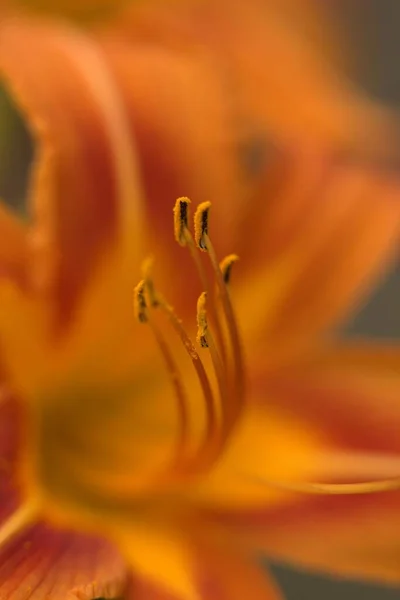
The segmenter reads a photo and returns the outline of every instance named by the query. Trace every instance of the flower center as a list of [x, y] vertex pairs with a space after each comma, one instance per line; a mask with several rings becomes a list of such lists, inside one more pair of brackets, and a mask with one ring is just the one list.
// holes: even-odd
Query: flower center
[[[150, 327], [163, 358], [175, 392], [178, 413], [180, 417], [180, 433], [177, 440], [174, 467], [166, 477], [166, 483], [179, 482], [190, 477], [195, 477], [211, 468], [228, 444], [232, 432], [241, 414], [244, 403], [244, 370], [241, 345], [235, 316], [230, 298], [229, 285], [233, 265], [239, 258], [235, 255], [229, 255], [219, 264], [209, 234], [209, 215], [211, 204], [207, 202], [200, 204], [196, 211], [194, 219], [194, 237], [190, 231], [188, 224], [190, 202], [188, 198], [179, 198], [174, 207], [175, 239], [180, 245], [188, 248], [197, 270], [204, 289], [197, 302], [197, 347], [191, 339], [173, 308], [155, 287], [151, 274], [151, 261], [145, 261], [143, 271], [144, 277], [135, 288], [134, 299], [135, 316], [139, 322]], [[190, 359], [202, 393], [206, 417], [206, 424], [203, 437], [193, 451], [190, 428], [189, 400], [179, 368], [168, 343], [153, 317], [156, 310], [164, 313]], [[199, 251], [207, 253], [212, 268], [213, 282], [208, 276], [203, 266]], [[201, 355], [207, 351], [212, 373], [207, 369]]]

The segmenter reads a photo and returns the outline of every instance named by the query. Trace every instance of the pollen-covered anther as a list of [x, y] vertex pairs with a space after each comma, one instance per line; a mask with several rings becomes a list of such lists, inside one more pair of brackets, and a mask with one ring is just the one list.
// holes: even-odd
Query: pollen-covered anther
[[198, 248], [206, 253], [208, 250], [207, 244], [206, 240], [208, 236], [209, 218], [209, 213], [211, 206], [211, 202], [202, 202], [196, 210], [194, 218], [194, 236], [195, 242]]
[[142, 266], [142, 273], [145, 285], [147, 295], [147, 299], [150, 306], [154, 308], [159, 306], [159, 301], [154, 285], [152, 277], [152, 273], [154, 261], [152, 255], [143, 261]]
[[176, 200], [175, 205], [173, 210], [174, 216], [174, 233], [175, 239], [179, 245], [183, 246], [187, 246], [187, 237], [188, 225], [189, 213], [190, 199], [186, 197], [181, 197]]
[[231, 274], [233, 265], [239, 260], [239, 257], [235, 254], [231, 254], [227, 256], [220, 262], [220, 268], [225, 285], [228, 285], [230, 282]]
[[208, 324], [207, 317], [206, 303], [207, 299], [207, 292], [202, 292], [198, 300], [197, 305], [197, 341], [202, 348], [209, 348], [209, 343], [207, 337]]
[[134, 296], [133, 300], [134, 308], [134, 315], [137, 321], [141, 323], [148, 323], [148, 318], [147, 305], [145, 293], [146, 289], [146, 283], [143, 278], [137, 285], [134, 289]]

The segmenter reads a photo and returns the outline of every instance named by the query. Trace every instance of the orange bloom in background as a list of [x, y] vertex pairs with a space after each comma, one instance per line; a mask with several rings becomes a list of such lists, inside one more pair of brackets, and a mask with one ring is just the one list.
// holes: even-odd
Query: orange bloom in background
[[[390, 119], [354, 92], [271, 3], [209, 3], [142, 3], [79, 30], [60, 20], [41, 20], [8, 1], [0, 27], [0, 63], [4, 77], [38, 144], [31, 189], [32, 224], [24, 225], [2, 208], [0, 262], [2, 267], [0, 329], [4, 387], [1, 411], [3, 470], [2, 474], [0, 590], [6, 598], [21, 593], [55, 598], [72, 593], [79, 598], [116, 597], [127, 591], [132, 597], [279, 598], [274, 585], [256, 565], [260, 553], [337, 573], [398, 581], [398, 545], [394, 524], [400, 493], [322, 498], [294, 491], [357, 491], [391, 487], [400, 470], [397, 418], [399, 349], [360, 341], [345, 344], [328, 334], [360, 300], [395, 255], [400, 225], [399, 187], [395, 176], [339, 155], [363, 150], [364, 158], [385, 153]], [[213, 200], [206, 224], [207, 204], [198, 214], [198, 243], [210, 252], [191, 251], [191, 220], [186, 221], [186, 202], [178, 203], [174, 242], [171, 210], [175, 197], [189, 193], [194, 203]], [[214, 262], [213, 242], [218, 260], [235, 251], [240, 257], [231, 283]], [[261, 58], [276, 54], [286, 69], [265, 69]], [[271, 138], [279, 149], [266, 148]], [[352, 482], [361, 487], [334, 487]]]

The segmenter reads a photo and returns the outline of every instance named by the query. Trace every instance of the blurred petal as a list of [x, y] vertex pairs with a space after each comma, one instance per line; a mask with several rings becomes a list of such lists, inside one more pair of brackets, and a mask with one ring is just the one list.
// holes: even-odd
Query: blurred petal
[[254, 396], [260, 398], [264, 396], [267, 404], [275, 403], [281, 407], [290, 408], [290, 413], [300, 417], [303, 416], [311, 426], [322, 431], [328, 440], [334, 440], [338, 446], [361, 450], [394, 453], [400, 449], [400, 440], [397, 434], [397, 422], [400, 418], [400, 406], [398, 402], [400, 387], [400, 349], [395, 345], [374, 343], [357, 341], [328, 346], [317, 354], [310, 357], [306, 355], [294, 365], [269, 373], [264, 381], [260, 371], [254, 374]]
[[209, 600], [241, 600], [246, 597], [256, 600], [283, 600], [281, 594], [266, 569], [257, 565], [255, 557], [251, 560], [240, 553], [235, 554], [226, 547], [218, 549], [218, 544], [211, 544], [202, 548], [198, 554], [200, 587], [202, 594], [202, 598]]
[[122, 560], [111, 546], [99, 540], [68, 532], [55, 531], [42, 524], [38, 524], [16, 539], [2, 550], [0, 556], [0, 595], [6, 600], [17, 600], [22, 596], [27, 599], [38, 600], [45, 598], [52, 600], [60, 600], [66, 598], [75, 598], [79, 600], [92, 600], [96, 598], [113, 599], [122, 596], [125, 584], [126, 574]]
[[243, 510], [247, 508], [274, 505], [286, 502], [291, 495], [266, 485], [260, 485], [259, 480], [280, 480], [291, 481], [312, 480], [315, 476], [315, 462], [314, 458], [320, 447], [319, 433], [311, 427], [305, 419], [295, 419], [279, 408], [266, 406], [249, 402], [226, 451], [208, 475], [194, 487], [194, 492], [189, 489], [188, 494], [194, 493], [194, 501], [202, 506], [232, 510]]
[[[153, 598], [157, 600], [229, 600], [241, 600], [246, 597], [256, 600], [277, 600], [281, 597], [273, 582], [265, 571], [259, 568], [242, 554], [234, 552], [227, 539], [214, 537], [212, 533], [198, 521], [186, 521], [182, 519], [175, 531], [157, 522], [142, 524], [142, 527], [135, 526], [129, 537], [125, 539], [125, 546], [132, 561], [137, 579], [132, 579], [130, 591], [132, 598]], [[145, 580], [140, 580], [141, 575]]]
[[[356, 147], [367, 150], [366, 137], [371, 137], [373, 150], [379, 154], [377, 137], [382, 138], [385, 149], [390, 145], [388, 121], [355, 94], [324, 57], [321, 39], [327, 40], [321, 9], [308, 2], [285, 2], [284, 8], [277, 2], [229, 0], [155, 1], [133, 3], [120, 19], [96, 32], [120, 87], [129, 113], [131, 131], [136, 136], [147, 201], [146, 208], [150, 215], [156, 241], [172, 257], [157, 275], [166, 287], [172, 287], [181, 312], [182, 296], [189, 296], [185, 307], [199, 292], [195, 276], [189, 285], [176, 280], [176, 264], [179, 259], [179, 270], [190, 273], [191, 267], [187, 254], [174, 244], [170, 228], [171, 199], [184, 195], [190, 196], [195, 203], [209, 199], [213, 202], [213, 220], [219, 228], [214, 241], [219, 253], [231, 253], [233, 224], [242, 224], [242, 209], [252, 204], [256, 194], [264, 208], [270, 181], [267, 166], [271, 139], [280, 144], [312, 138], [341, 150]], [[293, 96], [297, 96], [295, 106], [291, 106]]]
[[[43, 524], [37, 524], [0, 548], [0, 596], [5, 599], [30, 598], [56, 600], [67, 597], [71, 593], [79, 600], [91, 600], [96, 597], [114, 598], [120, 595], [125, 581], [125, 571], [123, 563], [116, 551], [109, 544], [92, 537], [54, 530]], [[18, 506], [17, 473], [20, 451], [21, 435], [24, 435], [21, 407], [18, 401], [3, 392], [0, 404], [0, 522], [4, 522]]]
[[[296, 170], [292, 173], [293, 179], [284, 188], [276, 204], [265, 211], [263, 224], [257, 227], [259, 238], [251, 251], [264, 258], [263, 263], [235, 294], [236, 304], [245, 339], [253, 346], [252, 354], [267, 352], [272, 365], [303, 349], [305, 345], [315, 342], [318, 335], [337, 324], [356, 308], [397, 254], [400, 228], [400, 187], [397, 178], [363, 166], [328, 163], [312, 154], [299, 157]], [[316, 164], [307, 165], [308, 160], [316, 160]]]
[[400, 536], [400, 492], [389, 492], [375, 495], [302, 498], [287, 508], [265, 515], [254, 515], [242, 519], [241, 526], [244, 534], [251, 538], [251, 543], [266, 552], [270, 557], [298, 566], [340, 576], [350, 576], [358, 579], [395, 584], [400, 584]]
[[[177, 263], [180, 271], [193, 275], [192, 279], [196, 282], [196, 276], [188, 254], [175, 243], [172, 233], [172, 209], [175, 199], [181, 196], [189, 196], [195, 204], [210, 198], [216, 200], [214, 208], [216, 218], [222, 220], [228, 207], [238, 205], [242, 192], [242, 167], [238, 163], [238, 142], [231, 126], [231, 101], [218, 74], [206, 58], [200, 54], [181, 53], [158, 44], [122, 39], [116, 35], [107, 35], [102, 41], [103, 48], [125, 100], [130, 120], [130, 132], [137, 141], [141, 172], [146, 193], [146, 211], [150, 219], [153, 237], [152, 246], [159, 250], [155, 267], [158, 279], [166, 292], [171, 289], [178, 302], [191, 286], [182, 278], [177, 277]], [[158, 256], [165, 254], [170, 259], [163, 261], [162, 269], [158, 269]], [[228, 235], [228, 228], [221, 230], [219, 245]], [[193, 298], [198, 293], [196, 284], [193, 291]]]
[[159, 588], [178, 600], [201, 600], [194, 578], [194, 567], [193, 542], [189, 542], [181, 525], [178, 528], [163, 522], [156, 521], [150, 518], [141, 522], [137, 519], [133, 527], [129, 527], [127, 522], [118, 536], [118, 542], [129, 562], [138, 576], [150, 581], [154, 581], [155, 586]]
[[334, 38], [327, 26], [328, 18], [324, 9], [309, 2], [282, 2], [259, 0], [251, 0], [245, 3], [240, 0], [210, 0], [168, 3], [163, 0], [155, 0], [140, 4], [134, 4], [118, 25], [120, 30], [128, 37], [160, 42], [169, 47], [182, 52], [204, 52], [213, 62], [234, 99], [236, 124], [256, 128], [263, 133], [267, 132], [282, 139], [306, 136], [373, 153], [388, 151], [388, 139], [394, 141], [390, 129], [391, 120], [375, 106], [355, 91], [333, 62], [328, 41]]
[[[400, 424], [400, 352], [397, 347], [354, 344], [330, 348], [321, 355], [299, 365], [296, 370], [285, 369], [268, 378], [265, 387], [259, 380], [256, 395], [264, 395], [264, 402], [278, 407], [300, 423], [307, 419], [307, 424], [320, 433], [321, 445], [314, 458], [316, 466], [320, 461], [318, 481], [367, 481], [400, 477], [400, 440], [398, 435]], [[349, 575], [392, 582], [400, 582], [400, 491], [368, 495], [320, 497], [297, 495], [294, 502], [264, 511], [238, 515], [236, 525], [240, 524], [241, 531], [272, 556], [291, 562], [341, 575]]]
[[75, 299], [102, 253], [112, 244], [119, 232], [119, 218], [124, 202], [136, 203], [138, 198], [138, 184], [135, 174], [135, 163], [130, 140], [126, 130], [124, 114], [116, 88], [101, 53], [94, 43], [70, 29], [50, 23], [4, 18], [1, 23], [0, 68], [23, 111], [37, 141], [36, 159], [32, 182], [32, 196], [34, 227], [34, 249], [39, 257], [35, 264], [34, 283], [50, 290], [56, 302], [56, 318], [68, 316], [74, 305]]
[[0, 393], [0, 499], [0, 521], [9, 517], [12, 512], [16, 509], [18, 501], [17, 491], [13, 477], [16, 468], [18, 457], [18, 448], [21, 438], [21, 408], [15, 400], [9, 395], [7, 391], [3, 388]]
[[26, 230], [23, 223], [14, 215], [8, 210], [6, 206], [0, 203], [0, 237], [1, 241], [0, 248], [0, 276], [5, 276], [10, 277], [17, 281], [21, 281], [25, 279], [25, 274], [27, 254]]

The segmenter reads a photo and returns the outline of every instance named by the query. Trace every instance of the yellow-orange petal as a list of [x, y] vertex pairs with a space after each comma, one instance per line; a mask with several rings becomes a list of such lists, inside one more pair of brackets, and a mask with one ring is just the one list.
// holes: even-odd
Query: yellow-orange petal
[[[330, 348], [319, 355], [304, 361], [295, 368], [285, 369], [264, 381], [259, 380], [256, 395], [264, 395], [264, 402], [280, 407], [301, 423], [305, 420], [321, 436], [319, 481], [364, 481], [397, 477], [400, 473], [400, 442], [398, 433], [400, 420], [400, 349], [395, 346], [354, 343]], [[332, 573], [389, 582], [400, 582], [400, 536], [400, 492], [389, 492], [379, 494], [345, 497], [309, 497], [298, 494], [291, 503], [237, 516], [230, 521], [231, 525], [235, 522], [243, 533], [248, 532], [253, 543], [261, 547], [272, 556], [286, 561]]]
[[106, 542], [71, 532], [53, 530], [41, 522], [27, 531], [3, 548], [0, 554], [0, 595], [6, 600], [15, 600], [23, 595], [25, 599], [47, 598], [51, 600], [58, 600], [62, 598], [73, 597], [79, 600], [91, 600], [99, 597], [110, 599], [122, 596], [126, 582], [126, 573], [123, 561], [113, 547]]
[[247, 594], [255, 600], [277, 600], [281, 597], [274, 583], [267, 573], [257, 566], [255, 560], [241, 552], [239, 547], [235, 548], [236, 540], [228, 535], [222, 537], [194, 514], [188, 514], [183, 507], [179, 513], [179, 501], [172, 505], [168, 500], [163, 506], [159, 503], [159, 510], [154, 512], [154, 520], [149, 510], [146, 519], [133, 525], [130, 532], [130, 524], [126, 523], [119, 539], [133, 567], [137, 583], [133, 579], [131, 585], [131, 598], [137, 592], [139, 597], [159, 599], [190, 600], [242, 600]]
[[[315, 343], [317, 336], [341, 322], [351, 310], [355, 310], [396, 256], [400, 231], [400, 183], [397, 178], [364, 165], [332, 163], [327, 166], [319, 157], [311, 154], [299, 158], [299, 165], [305, 164], [307, 177], [296, 169], [292, 174], [294, 179], [279, 198], [279, 206], [272, 210], [271, 225], [266, 212], [264, 224], [258, 229], [259, 239], [256, 252], [265, 259], [262, 264], [235, 294], [236, 304], [245, 339], [259, 355], [268, 354], [272, 365], [286, 357], [303, 349], [305, 344]], [[316, 161], [316, 165], [307, 165], [308, 160]], [[251, 270], [251, 262], [249, 258], [247, 270]]]
[[[34, 284], [49, 293], [55, 304], [54, 309], [56, 321], [69, 315], [82, 288], [102, 254], [108, 250], [121, 232], [121, 216], [128, 202], [132, 208], [138, 201], [138, 181], [136, 177], [134, 153], [126, 128], [125, 117], [119, 94], [101, 51], [89, 38], [61, 24], [10, 17], [2, 19], [0, 26], [0, 70], [27, 120], [36, 142], [36, 155], [32, 178], [30, 208], [33, 222], [32, 247], [35, 253], [33, 268]], [[138, 231], [133, 229], [130, 233], [134, 238]]]
[[225, 452], [207, 474], [185, 492], [191, 502], [199, 506], [214, 510], [238, 511], [252, 508], [279, 505], [290, 501], [291, 495], [277, 487], [260, 484], [260, 481], [309, 481], [314, 479], [316, 474], [315, 453], [320, 447], [319, 432], [312, 428], [305, 419], [294, 419], [291, 415], [277, 407], [271, 408], [249, 402], [245, 407], [241, 418]]

